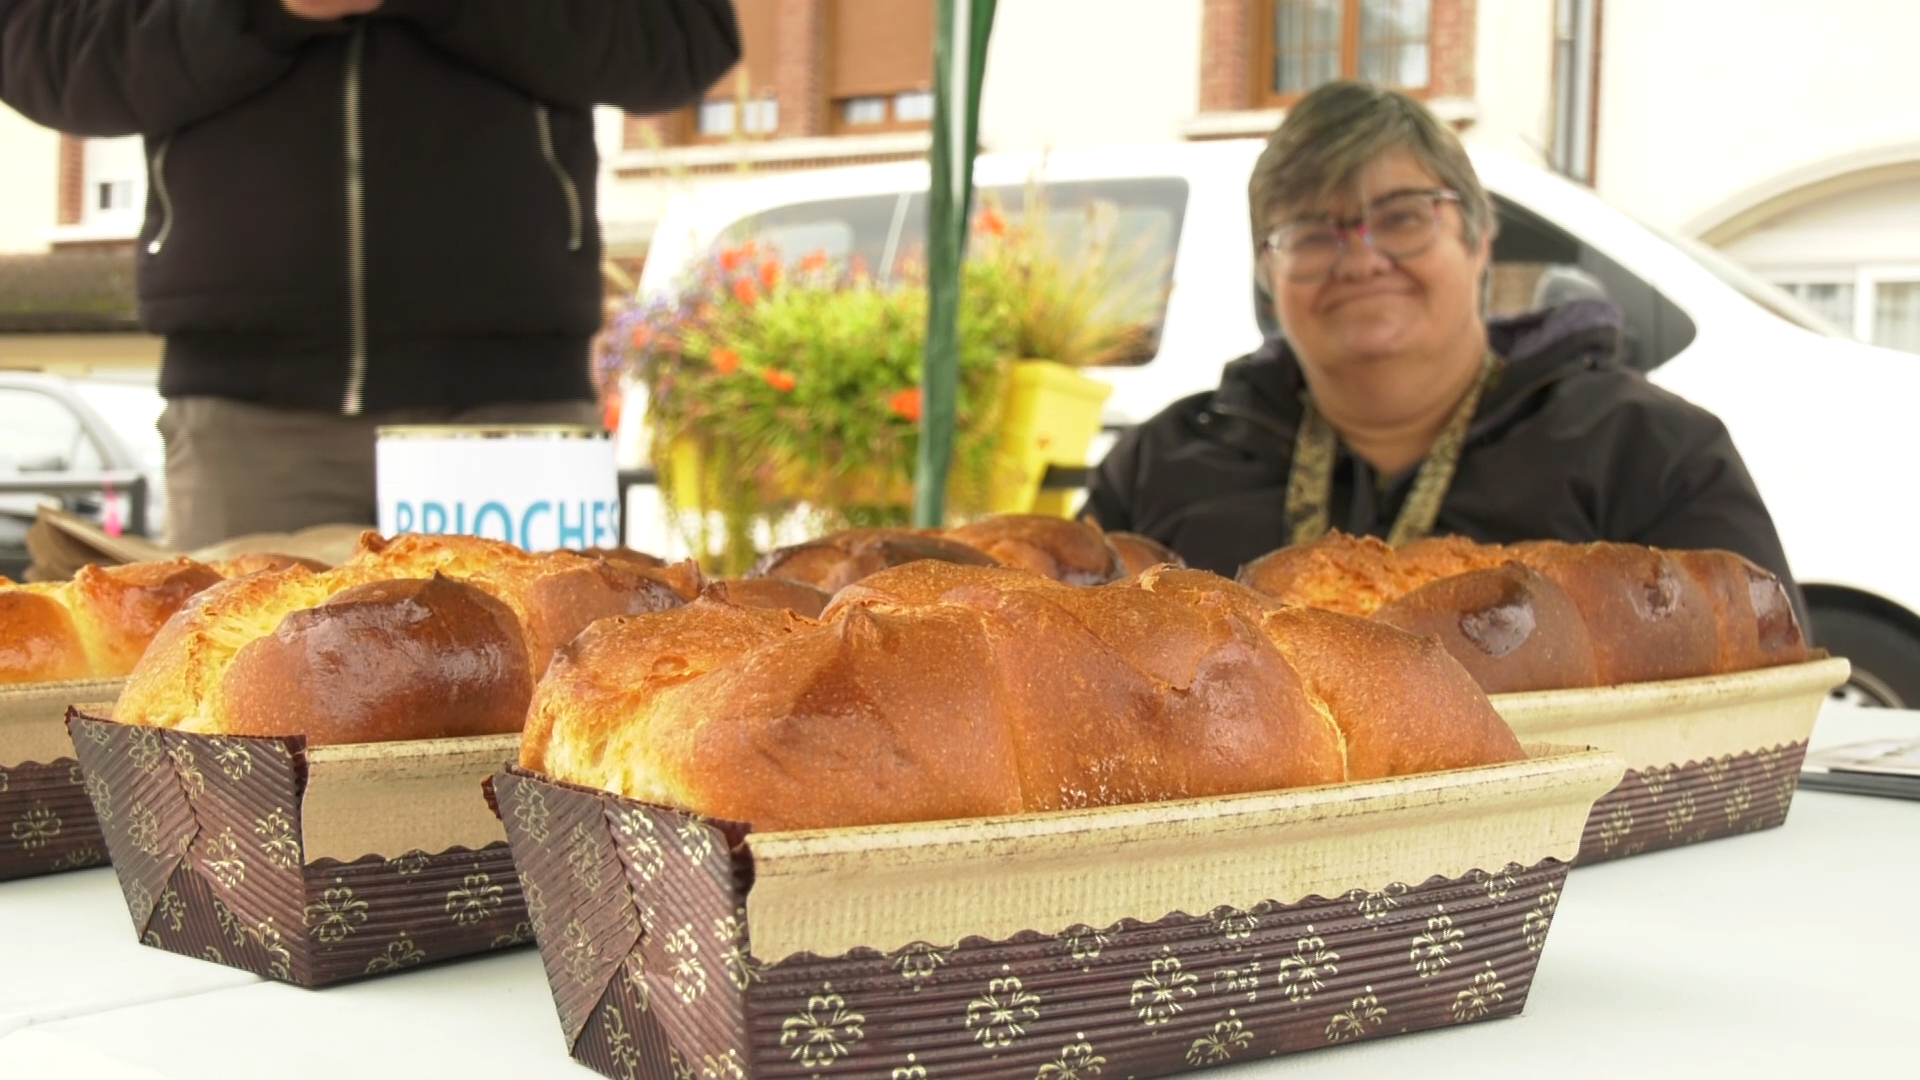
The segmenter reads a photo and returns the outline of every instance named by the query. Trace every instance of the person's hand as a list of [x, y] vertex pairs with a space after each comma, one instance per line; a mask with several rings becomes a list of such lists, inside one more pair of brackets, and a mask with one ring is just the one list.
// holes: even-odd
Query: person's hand
[[380, 7], [384, 0], [281, 0], [287, 11], [296, 17], [313, 21], [331, 21], [351, 16], [369, 13]]

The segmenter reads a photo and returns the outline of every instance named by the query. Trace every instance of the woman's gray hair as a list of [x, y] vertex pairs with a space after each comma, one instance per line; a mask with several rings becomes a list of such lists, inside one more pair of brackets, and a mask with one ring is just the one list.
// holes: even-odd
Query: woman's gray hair
[[1285, 210], [1314, 206], [1351, 187], [1361, 169], [1384, 153], [1398, 149], [1406, 150], [1460, 197], [1465, 242], [1470, 249], [1497, 230], [1494, 209], [1458, 137], [1420, 102], [1401, 92], [1358, 81], [1335, 81], [1318, 87], [1290, 108], [1255, 165], [1249, 183], [1249, 201], [1256, 249]]

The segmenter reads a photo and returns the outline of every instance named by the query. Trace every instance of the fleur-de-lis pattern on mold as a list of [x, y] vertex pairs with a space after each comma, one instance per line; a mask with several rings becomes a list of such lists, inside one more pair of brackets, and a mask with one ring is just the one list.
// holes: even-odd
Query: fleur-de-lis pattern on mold
[[1423, 979], [1438, 974], [1452, 963], [1452, 957], [1463, 950], [1464, 934], [1454, 926], [1452, 918], [1444, 913], [1444, 906], [1436, 906], [1436, 914], [1427, 920], [1427, 930], [1414, 938], [1409, 953], [1409, 961]]
[[457, 925], [465, 926], [479, 922], [491, 916], [504, 905], [504, 888], [492, 883], [491, 876], [475, 867], [475, 872], [464, 876], [462, 886], [447, 893], [445, 907], [446, 915]]
[[1674, 781], [1677, 770], [1672, 764], [1655, 766], [1640, 771], [1640, 779], [1642, 784], [1651, 795], [1660, 796]]
[[[102, 776], [84, 777], [83, 786], [94, 809], [95, 816], [104, 824], [112, 824], [115, 814], [114, 796], [108, 781]], [[5, 790], [4, 783], [0, 783], [0, 792]]]
[[900, 975], [917, 989], [923, 983], [934, 975], [938, 969], [946, 964], [955, 950], [938, 948], [923, 942], [916, 942], [902, 950], [894, 956], [893, 965]]
[[523, 783], [514, 786], [513, 813], [516, 821], [527, 837], [544, 844], [549, 838], [549, 825], [551, 818], [544, 792], [536, 785]]
[[1196, 1067], [1203, 1067], [1221, 1064], [1231, 1061], [1235, 1054], [1248, 1048], [1254, 1039], [1252, 1034], [1234, 1012], [1230, 1011], [1228, 1019], [1218, 1022], [1211, 1033], [1194, 1040], [1189, 1046], [1185, 1056], [1188, 1063]]
[[1038, 995], [1026, 989], [1019, 977], [1009, 976], [990, 980], [986, 993], [968, 1003], [965, 1013], [965, 1027], [982, 1046], [988, 1049], [1003, 1049], [1025, 1034], [1027, 1027], [1039, 1020], [1041, 1000]]
[[746, 1075], [738, 1051], [729, 1047], [722, 1055], [702, 1055], [700, 1076], [702, 1080], [746, 1080]]
[[1260, 917], [1252, 911], [1243, 911], [1231, 908], [1223, 908], [1216, 912], [1214, 921], [1215, 931], [1224, 939], [1229, 942], [1243, 941], [1251, 937], [1260, 924]]
[[26, 850], [34, 851], [44, 847], [60, 834], [64, 824], [58, 814], [46, 806], [36, 803], [19, 819], [12, 824], [11, 835], [13, 840]]
[[211, 900], [217, 926], [223, 938], [237, 948], [244, 947], [247, 939], [247, 928], [238, 915], [216, 897]]
[[703, 865], [712, 855], [714, 851], [712, 832], [705, 820], [697, 815], [689, 815], [681, 823], [678, 829], [678, 837], [682, 853], [696, 866]]
[[290, 869], [300, 864], [302, 854], [301, 841], [295, 834], [290, 816], [282, 809], [277, 808], [262, 818], [256, 819], [253, 829], [270, 863], [280, 869]]
[[591, 982], [595, 962], [598, 958], [598, 949], [583, 922], [576, 919], [568, 922], [562, 933], [562, 957], [563, 967], [576, 984], [584, 986]]
[[1309, 1000], [1324, 987], [1324, 980], [1338, 973], [1339, 954], [1325, 943], [1310, 923], [1306, 929], [1308, 936], [1297, 940], [1294, 952], [1281, 960], [1277, 981], [1289, 1001], [1300, 1002]]
[[1084, 925], [1075, 925], [1063, 933], [1059, 939], [1065, 947], [1069, 956], [1084, 969], [1099, 957], [1111, 940], [1107, 934]]
[[166, 747], [166, 754], [172, 760], [176, 774], [182, 786], [190, 797], [197, 798], [204, 796], [206, 789], [206, 782], [190, 745], [184, 742], [175, 742]]
[[144, 727], [137, 727], [128, 732], [127, 753], [132, 764], [143, 773], [151, 773], [163, 756], [160, 736], [156, 729]]
[[1335, 1014], [1327, 1023], [1325, 1033], [1328, 1042], [1337, 1043], [1354, 1040], [1382, 1027], [1388, 1015], [1388, 1009], [1381, 1004], [1369, 985], [1365, 987], [1362, 995], [1353, 999], [1348, 1009]]
[[1489, 962], [1485, 970], [1475, 976], [1468, 988], [1458, 992], [1452, 1004], [1452, 1011], [1455, 1024], [1483, 1018], [1504, 1000], [1505, 985], [1499, 978]]
[[848, 1008], [846, 1001], [827, 982], [820, 993], [809, 997], [803, 1011], [782, 1021], [780, 1046], [789, 1051], [789, 1057], [808, 1069], [824, 1068], [851, 1054], [864, 1037], [866, 1020], [863, 1014]]
[[640, 1055], [619, 1009], [607, 1009], [607, 1043], [609, 1052], [623, 1080], [636, 1080]]
[[666, 953], [675, 958], [669, 968], [670, 981], [676, 997], [686, 1004], [691, 1004], [701, 998], [707, 990], [707, 974], [699, 956], [699, 946], [691, 926], [687, 925], [676, 930], [668, 936], [665, 945]]
[[1133, 981], [1128, 1007], [1135, 1010], [1142, 1025], [1151, 1027], [1167, 1023], [1183, 1011], [1185, 1002], [1197, 996], [1197, 976], [1185, 971], [1181, 959], [1170, 954], [1152, 961], [1146, 975]]
[[1538, 952], [1543, 947], [1554, 916], [1557, 910], [1558, 893], [1554, 890], [1548, 890], [1540, 895], [1523, 920], [1523, 937], [1530, 951]]
[[215, 765], [227, 779], [234, 781], [242, 780], [251, 774], [253, 767], [252, 755], [245, 744], [236, 740], [215, 738], [212, 742]]
[[1244, 994], [1249, 1004], [1257, 1002], [1263, 961], [1257, 957], [1242, 966], [1225, 968], [1216, 971], [1211, 981], [1213, 993], [1233, 995]]
[[1370, 922], [1389, 914], [1399, 906], [1399, 898], [1408, 891], [1404, 885], [1394, 883], [1386, 886], [1380, 891], [1374, 892], [1358, 889], [1354, 890], [1346, 895], [1346, 899], [1356, 904], [1358, 913]]
[[1610, 811], [1601, 827], [1600, 834], [1604, 849], [1610, 852], [1618, 842], [1631, 833], [1635, 822], [1629, 806], [1622, 804], [1616, 806]]
[[387, 864], [395, 873], [404, 876], [410, 876], [422, 873], [431, 865], [431, 857], [423, 850], [413, 849], [389, 860]]
[[567, 860], [576, 881], [586, 893], [598, 892], [604, 882], [603, 872], [604, 868], [598, 840], [581, 824], [576, 824], [570, 832], [567, 843]]
[[150, 890], [144, 883], [136, 881], [126, 885], [125, 894], [131, 915], [136, 926], [144, 926], [155, 910], [155, 902]]
[[427, 955], [410, 937], [405, 931], [401, 931], [396, 940], [389, 944], [385, 952], [370, 961], [366, 970], [368, 974], [378, 974], [418, 965], [427, 959]]
[[1513, 871], [1519, 868], [1513, 865], [1491, 873], [1480, 870], [1473, 871], [1471, 876], [1473, 881], [1484, 886], [1488, 900], [1496, 904], [1503, 901], [1515, 885]]
[[737, 990], [745, 991], [758, 974], [749, 952], [745, 923], [745, 911], [742, 907], [732, 916], [714, 919], [714, 935], [721, 951], [723, 967], [730, 981]]
[[673, 1080], [697, 1080], [692, 1066], [676, 1048], [669, 1048], [669, 1066], [673, 1076]]
[[1745, 814], [1751, 809], [1752, 803], [1751, 787], [1747, 781], [1743, 778], [1736, 781], [1723, 806], [1727, 819], [1729, 828], [1737, 827]]
[[529, 921], [520, 921], [506, 934], [496, 936], [491, 942], [489, 948], [498, 949], [513, 947], [524, 944], [530, 943], [536, 940], [533, 928]]
[[616, 817], [619, 832], [628, 839], [627, 848], [631, 867], [644, 884], [651, 884], [665, 866], [665, 850], [659, 839], [656, 827], [650, 817], [639, 809], [622, 810]]
[[351, 887], [340, 886], [323, 890], [320, 900], [306, 906], [304, 913], [305, 923], [314, 939], [324, 943], [336, 943], [346, 938], [368, 920], [369, 904], [355, 897]]
[[543, 935], [547, 905], [543, 891], [538, 883], [522, 874], [521, 879], [523, 895], [528, 912], [529, 920], [536, 936]]
[[1037, 1071], [1035, 1080], [1086, 1080], [1101, 1075], [1108, 1059], [1096, 1053], [1092, 1044], [1086, 1040], [1084, 1033], [1076, 1032], [1075, 1037], [1077, 1041], [1063, 1047], [1059, 1057], [1053, 1061], [1042, 1064]]
[[1717, 790], [1722, 780], [1732, 766], [1733, 762], [1732, 756], [1721, 758], [1714, 758], [1710, 757], [1700, 763], [1700, 768], [1710, 788]]
[[207, 843], [201, 861], [203, 867], [224, 889], [232, 890], [244, 882], [246, 874], [246, 867], [239, 844], [230, 826]]
[[186, 903], [175, 888], [168, 886], [161, 894], [157, 901], [155, 910], [173, 932], [179, 932], [184, 924], [186, 912]]
[[916, 1055], [908, 1053], [906, 1065], [896, 1066], [890, 1074], [890, 1080], [928, 1080], [928, 1074], [926, 1068], [917, 1062]]
[[9, 771], [4, 767], [0, 765], [0, 794], [4, 794], [10, 790], [11, 780]]
[[[248, 932], [258, 947], [267, 953], [269, 958], [269, 976], [285, 981], [291, 979], [291, 954], [273, 920], [271, 916]], [[373, 973], [374, 969], [370, 964], [368, 973]], [[402, 941], [406, 938], [403, 932]]]
[[1677, 838], [1695, 818], [1695, 803], [1692, 793], [1688, 791], [1681, 791], [1674, 804], [1665, 814], [1665, 825], [1670, 838]]

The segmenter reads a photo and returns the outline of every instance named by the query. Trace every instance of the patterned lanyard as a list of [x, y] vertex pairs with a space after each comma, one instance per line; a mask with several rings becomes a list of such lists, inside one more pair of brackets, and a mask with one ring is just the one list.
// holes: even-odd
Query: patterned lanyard
[[[1412, 489], [1386, 540], [1394, 548], [1430, 534], [1458, 465], [1471, 422], [1483, 394], [1498, 381], [1501, 370], [1499, 358], [1489, 350], [1483, 358], [1481, 375], [1454, 410], [1420, 467]], [[1287, 494], [1286, 517], [1292, 544], [1306, 544], [1329, 532], [1333, 469], [1339, 437], [1314, 405], [1310, 396], [1304, 396], [1305, 410], [1294, 449]]]

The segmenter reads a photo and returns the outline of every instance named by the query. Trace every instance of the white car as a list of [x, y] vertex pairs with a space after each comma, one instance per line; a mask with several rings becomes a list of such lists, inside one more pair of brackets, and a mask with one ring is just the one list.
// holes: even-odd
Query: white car
[[[1574, 265], [1598, 281], [1626, 315], [1636, 362], [1653, 381], [1711, 410], [1726, 422], [1772, 513], [1791, 565], [1807, 597], [1817, 642], [1855, 661], [1856, 677], [1844, 693], [1864, 704], [1920, 707], [1920, 567], [1909, 551], [1920, 443], [1913, 430], [1913, 403], [1920, 400], [1920, 358], [1850, 341], [1787, 296], [1690, 243], [1664, 238], [1557, 175], [1495, 153], [1475, 150], [1474, 164], [1501, 213], [1490, 299], [1496, 313], [1524, 309], [1543, 270]], [[1248, 140], [1065, 150], [1045, 155], [987, 155], [976, 163], [976, 186], [1014, 211], [1034, 178], [1044, 179], [1048, 212], [1068, 224], [1090, 204], [1102, 204], [1120, 239], [1144, 254], [1143, 272], [1163, 274], [1168, 288], [1156, 355], [1137, 366], [1092, 371], [1115, 386], [1106, 417], [1110, 431], [1144, 420], [1182, 396], [1215, 387], [1224, 363], [1253, 350], [1273, 324], [1256, 302], [1245, 184], [1263, 143]], [[688, 266], [750, 236], [795, 257], [816, 251], [861, 258], [882, 276], [924, 236], [926, 164], [904, 163], [774, 176], [706, 188], [675, 198], [657, 231], [639, 288], [643, 299], [671, 295]]]

